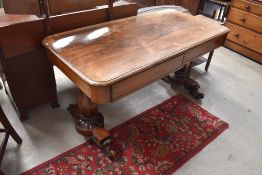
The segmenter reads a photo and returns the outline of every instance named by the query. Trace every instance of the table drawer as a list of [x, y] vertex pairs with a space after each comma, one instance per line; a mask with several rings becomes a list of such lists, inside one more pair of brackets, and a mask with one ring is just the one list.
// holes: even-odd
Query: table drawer
[[237, 43], [243, 46], [251, 49], [257, 52], [262, 54], [262, 35], [251, 31], [233, 24], [228, 22], [224, 25], [230, 29], [230, 33], [228, 34], [227, 39], [228, 39]]
[[129, 78], [118, 83], [113, 85], [112, 88], [112, 97], [111, 95], [112, 101], [118, 100], [117, 99], [127, 95], [129, 94], [133, 91], [143, 87], [153, 82], [158, 79], [162, 78], [172, 72], [182, 67], [184, 55], [182, 55], [156, 66], [142, 72]]
[[262, 33], [262, 17], [255, 15], [252, 14], [235, 8], [231, 7], [228, 16], [228, 21], [235, 23], [250, 29], [257, 32]]
[[237, 8], [244, 10], [248, 12], [253, 13], [257, 15], [262, 16], [262, 4], [255, 3], [250, 1], [244, 0], [232, 0], [231, 2], [231, 6]]
[[190, 62], [191, 61], [217, 48], [223, 45], [224, 45], [225, 39], [226, 39], [226, 35], [222, 35], [224, 36], [217, 37], [217, 38], [205, 43], [198, 46], [186, 52], [184, 60], [184, 63]]

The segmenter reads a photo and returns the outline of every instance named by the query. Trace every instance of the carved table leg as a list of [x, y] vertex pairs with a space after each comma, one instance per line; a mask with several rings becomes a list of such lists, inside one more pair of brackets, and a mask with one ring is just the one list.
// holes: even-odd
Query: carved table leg
[[102, 149], [107, 155], [109, 158], [114, 159], [116, 156], [115, 150], [114, 152], [111, 145], [111, 141], [110, 133], [104, 129], [104, 118], [102, 114], [97, 111], [97, 104], [93, 103], [84, 93], [80, 91], [80, 94], [77, 100], [77, 104], [73, 105], [71, 104], [68, 109], [71, 114], [73, 117], [75, 122], [75, 126], [78, 133], [84, 136], [91, 137], [98, 147]]
[[175, 85], [183, 85], [185, 89], [189, 91], [189, 92], [194, 98], [198, 99], [202, 99], [204, 98], [204, 94], [199, 92], [199, 87], [200, 89], [199, 83], [194, 80], [190, 78], [190, 76], [192, 68], [192, 61], [190, 64], [179, 70], [172, 76], [167, 77], [170, 78], [168, 79], [175, 83]]

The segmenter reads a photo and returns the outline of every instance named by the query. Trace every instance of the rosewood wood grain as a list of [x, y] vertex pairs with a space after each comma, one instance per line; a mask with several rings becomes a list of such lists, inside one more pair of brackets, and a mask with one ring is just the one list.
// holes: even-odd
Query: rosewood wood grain
[[211, 50], [211, 51], [219, 47], [224, 44], [225, 38], [227, 36], [221, 36], [217, 38], [209, 41], [200, 45], [199, 45], [194, 48], [193, 48], [187, 52], [186, 52], [184, 60], [184, 64], [190, 62], [198, 57], [203, 55], [207, 53]]
[[135, 74], [165, 61], [212, 39], [228, 33], [226, 28], [210, 21], [199, 18], [194, 18], [190, 15], [172, 11], [161, 11], [163, 12], [152, 13], [128, 18], [88, 27], [86, 27], [48, 37], [42, 43], [61, 60], [70, 69], [74, 71], [88, 84], [96, 86], [103, 86], [112, 84], [116, 82], [127, 78]]
[[133, 92], [134, 91], [139, 89], [151, 83], [156, 80], [160, 79], [164, 77], [168, 74], [176, 70], [173, 69], [177, 69], [181, 68], [183, 64], [184, 55], [181, 55], [176, 58], [169, 61], [165, 62], [150, 69], [140, 73], [127, 79], [113, 85], [112, 88], [112, 101], [116, 101], [116, 100]]

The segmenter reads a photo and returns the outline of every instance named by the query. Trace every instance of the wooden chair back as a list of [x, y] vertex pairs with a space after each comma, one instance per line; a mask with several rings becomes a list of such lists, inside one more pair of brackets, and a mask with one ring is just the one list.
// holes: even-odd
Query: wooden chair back
[[110, 0], [61, 0], [46, 0], [46, 1], [48, 4], [49, 14], [51, 15], [55, 15], [60, 14], [73, 12], [85, 10], [95, 8], [96, 6], [107, 5], [108, 5], [113, 2]]
[[[102, 8], [83, 11], [72, 13], [61, 15], [54, 16], [50, 16], [46, 21], [49, 28], [50, 33], [58, 33], [83, 27], [100, 23], [105, 22], [109, 20], [108, 15], [108, 10], [107, 6]], [[112, 13], [111, 18], [113, 20], [137, 15], [137, 5], [134, 3], [130, 4], [123, 5], [113, 7], [112, 9]]]

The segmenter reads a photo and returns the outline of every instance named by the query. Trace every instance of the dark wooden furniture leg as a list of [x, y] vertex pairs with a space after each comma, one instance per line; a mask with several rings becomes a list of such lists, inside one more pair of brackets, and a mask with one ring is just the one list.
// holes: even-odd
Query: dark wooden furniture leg
[[188, 90], [189, 94], [191, 94], [195, 99], [199, 100], [204, 98], [204, 94], [200, 92], [199, 91], [200, 85], [194, 80], [190, 78], [190, 76], [192, 68], [192, 62], [189, 63], [189, 64], [185, 66], [181, 69], [175, 72], [174, 75], [170, 76], [169, 74], [168, 78], [172, 83], [173, 81], [175, 85], [184, 86], [185, 89]]
[[2, 109], [1, 105], [0, 107], [0, 122], [1, 122], [3, 126], [8, 132], [17, 143], [20, 144], [22, 143], [22, 139], [20, 137], [14, 129], [8, 120]]
[[91, 137], [98, 147], [102, 149], [107, 156], [113, 160], [116, 156], [115, 150], [114, 152], [111, 145], [111, 137], [109, 132], [104, 129], [104, 118], [102, 114], [97, 111], [97, 104], [93, 103], [81, 90], [77, 100], [77, 104], [73, 105], [72, 103], [68, 108], [69, 113], [70, 112], [73, 117], [75, 122], [75, 126], [78, 133], [84, 136]]
[[[0, 121], [2, 124], [4, 128], [5, 129], [0, 129], [0, 132], [4, 132], [5, 134], [4, 138], [1, 144], [0, 155], [0, 165], [1, 165], [3, 158], [6, 147], [9, 137], [10, 134], [12, 138], [19, 144], [23, 143], [22, 142], [22, 139], [20, 137], [14, 129], [8, 120], [1, 106], [0, 107]], [[4, 174], [0, 169], [0, 174], [2, 173]]]
[[211, 51], [209, 54], [207, 62], [205, 67], [205, 71], [208, 71], [210, 65], [214, 52], [215, 51]]
[[58, 108], [60, 106], [57, 98], [55, 98], [51, 103], [50, 105], [52, 109]]

